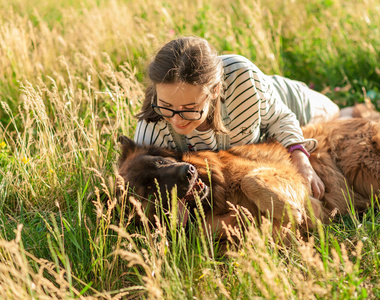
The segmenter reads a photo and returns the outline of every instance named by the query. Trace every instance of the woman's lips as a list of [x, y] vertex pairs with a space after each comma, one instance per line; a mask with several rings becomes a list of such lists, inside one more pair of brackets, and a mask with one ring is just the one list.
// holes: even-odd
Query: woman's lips
[[176, 127], [180, 129], [184, 129], [187, 128], [190, 124], [190, 122], [184, 125], [176, 124], [173, 125]]

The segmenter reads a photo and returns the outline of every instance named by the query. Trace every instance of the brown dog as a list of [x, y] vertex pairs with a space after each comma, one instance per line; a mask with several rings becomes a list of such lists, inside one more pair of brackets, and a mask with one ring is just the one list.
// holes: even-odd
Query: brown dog
[[[292, 162], [286, 149], [277, 142], [239, 146], [220, 152], [207, 151], [191, 152], [182, 154], [152, 146], [139, 146], [125, 136], [120, 138], [122, 153], [119, 163], [119, 174], [134, 192], [130, 193], [140, 200], [151, 221], [156, 212], [154, 203], [158, 192], [160, 192], [164, 209], [168, 209], [169, 195], [172, 188], [177, 186], [178, 209], [181, 220], [186, 224], [189, 211], [195, 207], [194, 189], [201, 198], [205, 212], [207, 221], [215, 231], [220, 230], [222, 221], [233, 226], [237, 223], [235, 215], [227, 202], [244, 207], [259, 220], [261, 215], [270, 216], [275, 227], [286, 226], [289, 220], [293, 219], [299, 227], [311, 226], [309, 219], [310, 213], [325, 223], [329, 221], [334, 213], [344, 214], [348, 212], [350, 199], [355, 210], [364, 210], [370, 203], [371, 193], [379, 194], [380, 188], [380, 123], [361, 119], [348, 119], [308, 126], [303, 129], [305, 138], [313, 137], [319, 141], [318, 148], [311, 154], [310, 162], [318, 175], [324, 183], [326, 188], [324, 198], [320, 201], [312, 197], [308, 186]], [[211, 171], [210, 183], [207, 168]], [[311, 212], [307, 208], [312, 207]]]

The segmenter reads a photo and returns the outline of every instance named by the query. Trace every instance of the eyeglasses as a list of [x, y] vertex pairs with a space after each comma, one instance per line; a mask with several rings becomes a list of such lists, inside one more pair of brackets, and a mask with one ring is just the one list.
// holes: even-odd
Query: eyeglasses
[[[200, 111], [188, 110], [180, 110], [182, 111], [175, 110], [160, 106], [158, 106], [152, 103], [151, 105], [155, 112], [161, 116], [165, 117], [166, 118], [170, 118], [174, 117], [175, 114], [177, 114], [182, 118], [189, 121], [195, 121], [201, 119], [205, 109], [205, 107], [201, 110]], [[208, 97], [204, 100], [206, 100], [210, 97]]]

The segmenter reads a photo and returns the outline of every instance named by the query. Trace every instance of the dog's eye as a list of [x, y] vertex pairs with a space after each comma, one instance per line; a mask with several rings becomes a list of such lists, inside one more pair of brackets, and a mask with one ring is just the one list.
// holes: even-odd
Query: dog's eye
[[165, 162], [161, 159], [157, 159], [157, 164], [163, 165], [162, 164]]

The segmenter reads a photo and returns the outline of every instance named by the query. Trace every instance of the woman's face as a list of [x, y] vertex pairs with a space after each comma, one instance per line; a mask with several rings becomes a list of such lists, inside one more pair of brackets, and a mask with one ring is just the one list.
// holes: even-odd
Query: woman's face
[[156, 84], [157, 100], [157, 106], [163, 107], [177, 111], [203, 111], [201, 118], [198, 120], [190, 121], [182, 118], [179, 114], [174, 114], [172, 118], [166, 117], [162, 117], [173, 126], [174, 130], [180, 134], [188, 134], [201, 125], [201, 124], [206, 122], [206, 120], [209, 108], [209, 96], [201, 87], [186, 83], [171, 83], [169, 84]]

